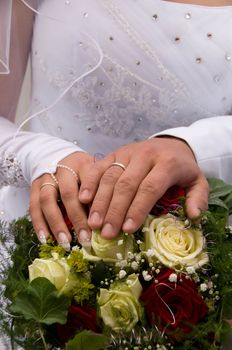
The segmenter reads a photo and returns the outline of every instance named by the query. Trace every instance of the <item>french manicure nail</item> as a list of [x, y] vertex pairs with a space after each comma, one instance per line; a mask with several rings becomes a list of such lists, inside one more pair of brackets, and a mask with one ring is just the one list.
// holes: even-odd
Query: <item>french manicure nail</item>
[[65, 233], [62, 232], [58, 234], [58, 244], [63, 247], [66, 251], [70, 251], [70, 244]]
[[47, 243], [46, 237], [45, 234], [43, 230], [40, 230], [38, 233], [38, 238], [41, 244], [43, 245]]
[[133, 219], [129, 218], [128, 218], [123, 225], [123, 227], [122, 227], [124, 232], [130, 231], [134, 229], [135, 228], [135, 224]]
[[90, 247], [91, 245], [91, 238], [89, 232], [83, 229], [81, 230], [80, 230], [78, 238], [79, 238], [79, 241], [82, 246], [86, 248], [86, 247]]
[[105, 238], [106, 238], [110, 239], [115, 237], [115, 230], [114, 230], [112, 225], [110, 223], [106, 223], [103, 227], [102, 232], [101, 230], [101, 235]]

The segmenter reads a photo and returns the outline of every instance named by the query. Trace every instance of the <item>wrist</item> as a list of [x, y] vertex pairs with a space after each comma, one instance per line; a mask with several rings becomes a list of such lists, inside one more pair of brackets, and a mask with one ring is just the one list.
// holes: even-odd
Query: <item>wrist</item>
[[189, 150], [191, 151], [192, 155], [196, 162], [197, 162], [197, 160], [193, 150], [190, 146], [186, 141], [187, 140], [182, 139], [182, 138], [170, 135], [158, 135], [154, 137], [154, 139], [156, 138], [160, 138], [170, 140], [170, 139], [177, 142], [184, 144], [188, 149]]

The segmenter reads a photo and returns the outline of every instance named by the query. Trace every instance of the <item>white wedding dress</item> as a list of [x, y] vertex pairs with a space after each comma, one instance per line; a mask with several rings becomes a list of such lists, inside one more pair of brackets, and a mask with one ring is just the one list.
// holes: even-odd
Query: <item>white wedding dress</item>
[[[19, 132], [16, 137], [16, 126], [0, 117], [0, 184], [2, 188], [0, 192], [0, 219], [10, 220], [25, 213], [28, 206], [29, 186], [32, 180], [47, 171], [55, 169], [56, 163], [67, 155], [81, 148], [90, 153], [107, 153], [124, 144], [144, 139], [156, 133], [170, 134], [185, 139], [193, 149], [200, 166], [207, 176], [216, 176], [232, 183], [232, 87], [232, 6], [222, 7], [211, 7], [181, 4], [158, 0], [39, 0], [38, 13], [35, 17], [32, 51], [32, 99], [30, 115], [35, 115], [29, 122], [32, 133]], [[0, 68], [5, 56], [0, 51]], [[1, 0], [7, 5], [9, 10], [10, 0]]]
[[[232, 163], [232, 144], [230, 134], [232, 130], [232, 6], [222, 7], [211, 7], [181, 4], [158, 0], [87, 0], [83, 1], [69, 0], [39, 0], [38, 13], [35, 18], [32, 48], [32, 101], [30, 114], [39, 114], [30, 120], [30, 130], [37, 134], [27, 134], [20, 132], [14, 140], [15, 128], [9, 123], [1, 119], [0, 153], [1, 157], [0, 170], [0, 183], [14, 185], [0, 190], [0, 211], [2, 219], [10, 219], [25, 212], [28, 205], [28, 187], [32, 180], [45, 172], [55, 168], [57, 162], [72, 152], [80, 148], [88, 152], [105, 154], [126, 143], [139, 141], [159, 132], [184, 138], [191, 146], [203, 171], [209, 176], [218, 176], [232, 182], [230, 167]], [[41, 135], [38, 132], [55, 136]]]

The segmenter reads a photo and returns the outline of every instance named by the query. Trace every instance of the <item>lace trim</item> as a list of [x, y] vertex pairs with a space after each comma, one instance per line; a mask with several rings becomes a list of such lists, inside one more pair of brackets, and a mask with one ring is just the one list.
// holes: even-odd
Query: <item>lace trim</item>
[[16, 156], [12, 153], [5, 153], [4, 155], [0, 156], [0, 187], [11, 185], [18, 187], [27, 187], [28, 185], [24, 178], [21, 167], [21, 163], [17, 160]]

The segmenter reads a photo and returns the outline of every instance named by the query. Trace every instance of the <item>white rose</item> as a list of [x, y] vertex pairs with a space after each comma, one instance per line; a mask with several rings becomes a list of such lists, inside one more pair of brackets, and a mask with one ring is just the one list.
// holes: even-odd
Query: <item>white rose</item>
[[38, 258], [34, 260], [32, 264], [28, 267], [29, 271], [29, 278], [30, 282], [36, 278], [41, 277], [47, 278], [56, 288], [60, 293], [67, 294], [74, 288], [77, 282], [76, 278], [70, 271], [70, 267], [67, 263], [66, 258], [59, 258], [55, 254], [54, 257], [47, 259], [40, 259]]
[[199, 268], [208, 262], [208, 255], [204, 250], [205, 243], [203, 234], [200, 229], [192, 228], [186, 228], [184, 222], [180, 219], [170, 214], [166, 214], [149, 222], [148, 232], [145, 232], [145, 253], [152, 249], [155, 256], [149, 257], [149, 261], [157, 260], [164, 264], [165, 266], [178, 269], [183, 267], [187, 267], [191, 266], [195, 269]]
[[[91, 261], [98, 261], [102, 260], [106, 262], [115, 262], [119, 260], [126, 260], [129, 252], [133, 252], [134, 240], [133, 235], [126, 235], [123, 233], [119, 234], [116, 238], [110, 240], [108, 239], [104, 239], [101, 235], [99, 231], [93, 231], [91, 241], [91, 250], [87, 250], [84, 248], [82, 248], [83, 254], [84, 259]], [[120, 243], [123, 241], [123, 244]]]
[[100, 289], [100, 295], [98, 301], [100, 316], [103, 320], [104, 324], [110, 327], [113, 331], [118, 332], [124, 331], [129, 333], [131, 330], [142, 317], [142, 307], [138, 300], [140, 295], [142, 291], [142, 287], [139, 281], [137, 276], [134, 274], [129, 276], [126, 282], [123, 283], [121, 282], [110, 288], [109, 290], [105, 289]]

